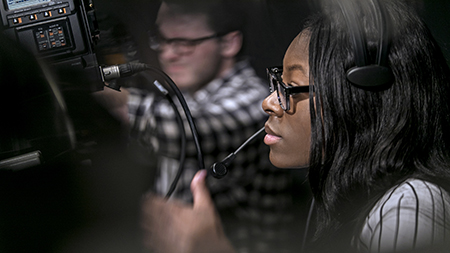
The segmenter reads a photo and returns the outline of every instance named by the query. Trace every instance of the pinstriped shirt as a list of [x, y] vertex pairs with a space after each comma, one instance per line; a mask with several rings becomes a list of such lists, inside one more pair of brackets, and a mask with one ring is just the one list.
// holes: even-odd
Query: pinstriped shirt
[[403, 252], [418, 251], [422, 248], [436, 247], [440, 250], [446, 249], [450, 252], [450, 195], [442, 188], [435, 184], [423, 180], [415, 179], [409, 179], [390, 190], [380, 199], [372, 209], [366, 219], [359, 240], [358, 247], [360, 251], [367, 252]]

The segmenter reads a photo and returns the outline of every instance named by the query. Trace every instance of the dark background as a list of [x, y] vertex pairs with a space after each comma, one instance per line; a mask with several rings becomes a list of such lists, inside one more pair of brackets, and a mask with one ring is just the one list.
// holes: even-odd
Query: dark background
[[[242, 0], [248, 12], [248, 23], [246, 28], [244, 52], [249, 56], [259, 76], [265, 78], [265, 68], [269, 66], [280, 65], [285, 51], [291, 41], [301, 30], [304, 19], [310, 14], [317, 10], [317, 1], [311, 0]], [[138, 56], [141, 61], [158, 66], [155, 54], [148, 48], [147, 32], [153, 23], [160, 3], [156, 0], [95, 0], [94, 2], [101, 30], [109, 29], [108, 24], [111, 18], [116, 22], [120, 22], [136, 44], [138, 52]], [[426, 22], [443, 50], [448, 62], [450, 62], [450, 0], [407, 0], [415, 7]], [[108, 44], [100, 41], [103, 45]]]

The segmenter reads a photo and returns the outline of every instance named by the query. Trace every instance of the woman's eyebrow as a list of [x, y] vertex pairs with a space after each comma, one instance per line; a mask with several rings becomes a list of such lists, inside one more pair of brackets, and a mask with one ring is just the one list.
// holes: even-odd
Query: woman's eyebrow
[[307, 74], [305, 73], [305, 69], [302, 65], [298, 64], [295, 64], [287, 66], [286, 70], [289, 71], [291, 71], [300, 70], [303, 74]]

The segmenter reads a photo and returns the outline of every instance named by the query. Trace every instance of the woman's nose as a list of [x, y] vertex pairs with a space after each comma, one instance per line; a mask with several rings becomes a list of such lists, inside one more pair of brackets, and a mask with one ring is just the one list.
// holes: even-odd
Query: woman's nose
[[278, 101], [277, 92], [275, 91], [265, 98], [262, 104], [262, 107], [265, 112], [271, 116], [279, 116], [283, 114], [283, 110], [280, 105]]

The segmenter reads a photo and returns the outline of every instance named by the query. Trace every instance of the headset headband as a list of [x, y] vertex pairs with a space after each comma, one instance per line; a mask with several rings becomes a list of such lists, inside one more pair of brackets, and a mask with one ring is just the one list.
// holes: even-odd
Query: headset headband
[[390, 43], [390, 34], [387, 22], [388, 15], [387, 15], [383, 5], [377, 0], [368, 0], [372, 3], [373, 9], [376, 14], [380, 36], [377, 52], [377, 60], [376, 64], [370, 64], [368, 61], [368, 56], [365, 38], [361, 28], [360, 24], [357, 20], [350, 2], [338, 0], [338, 4], [345, 18], [349, 31], [351, 40], [354, 47], [355, 59], [356, 66], [349, 69], [346, 74], [348, 81], [359, 87], [375, 88], [391, 84], [394, 82], [394, 76], [388, 64], [388, 58]]

